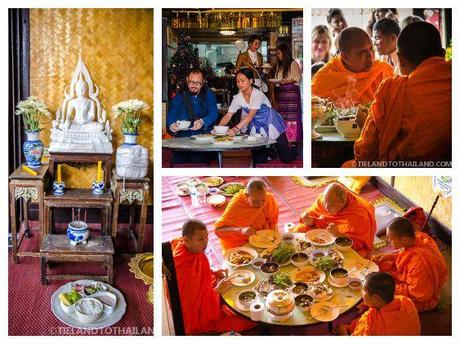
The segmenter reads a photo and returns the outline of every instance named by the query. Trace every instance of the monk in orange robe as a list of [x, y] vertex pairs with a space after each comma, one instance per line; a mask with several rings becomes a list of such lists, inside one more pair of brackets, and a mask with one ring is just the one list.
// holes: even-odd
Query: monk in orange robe
[[347, 108], [361, 104], [367, 104], [372, 102], [379, 85], [385, 79], [393, 76], [393, 69], [390, 64], [375, 59], [375, 55], [372, 41], [368, 34], [362, 29], [355, 27], [351, 27], [342, 31], [338, 39], [340, 54], [329, 60], [315, 75], [312, 80], [312, 95], [328, 99], [334, 103], [337, 107]]
[[452, 66], [450, 61], [445, 61], [439, 31], [432, 25], [426, 22], [417, 22], [409, 25], [402, 30], [397, 43], [402, 75], [385, 80], [380, 86], [375, 95], [375, 100], [371, 107], [368, 116], [358, 121], [364, 123], [360, 137], [355, 143], [354, 150], [357, 167], [375, 167], [368, 162], [393, 160], [414, 161], [451, 161], [452, 149], [451, 137], [452, 117], [452, 91], [451, 87], [452, 79]]
[[240, 192], [234, 196], [227, 206], [224, 212], [215, 224], [215, 233], [219, 238], [223, 249], [226, 250], [230, 248], [241, 246], [248, 242], [249, 237], [259, 230], [277, 230], [278, 217], [279, 211], [278, 206], [272, 194], [267, 192], [265, 183], [262, 180], [254, 178], [249, 181], [245, 190], [240, 190]]
[[396, 293], [411, 298], [419, 311], [423, 311], [433, 309], [438, 305], [442, 287], [448, 279], [448, 274], [446, 262], [434, 240], [428, 235], [420, 231], [415, 232], [411, 222], [405, 218], [400, 217], [391, 221], [387, 227], [387, 238], [390, 243], [395, 249], [400, 251], [390, 254], [374, 256], [372, 259], [379, 265], [380, 270], [389, 272], [395, 278], [396, 284]]
[[230, 287], [231, 283], [226, 277], [226, 270], [211, 271], [207, 257], [204, 253], [207, 246], [208, 238], [208, 232], [205, 224], [201, 221], [192, 219], [183, 224], [182, 237], [172, 241], [173, 256], [177, 278], [184, 323], [186, 334], [191, 335], [210, 333], [220, 333], [228, 331], [242, 331], [254, 327], [255, 323], [238, 316], [221, 304], [219, 293]]
[[300, 218], [300, 224], [293, 230], [297, 232], [304, 232], [316, 228], [327, 228], [336, 236], [345, 236], [353, 240], [353, 244], [352, 248], [358, 252], [362, 257], [367, 257], [368, 253], [373, 248], [374, 237], [376, 230], [375, 211], [373, 206], [368, 202], [359, 196], [354, 194], [338, 183], [331, 183], [309, 208], [304, 211]]
[[365, 305], [369, 307], [367, 311], [348, 325], [339, 325], [336, 329], [336, 333], [340, 335], [365, 336], [413, 336], [421, 334], [421, 329], [418, 312], [414, 304], [409, 298], [399, 295], [395, 295], [395, 282], [390, 274], [382, 272], [374, 272], [367, 276], [364, 284], [363, 293], [363, 298]]

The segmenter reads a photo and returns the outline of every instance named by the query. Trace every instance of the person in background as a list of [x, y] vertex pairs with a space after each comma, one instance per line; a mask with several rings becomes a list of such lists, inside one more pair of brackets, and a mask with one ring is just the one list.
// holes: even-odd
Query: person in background
[[372, 37], [373, 28], [375, 24], [375, 23], [384, 18], [389, 18], [394, 20], [398, 23], [398, 13], [396, 8], [377, 8], [379, 9], [374, 9], [371, 14], [367, 25], [366, 30], [370, 37], [371, 35]]
[[312, 73], [311, 77], [323, 66], [327, 63], [330, 57], [332, 45], [332, 40], [329, 29], [326, 25], [316, 25], [312, 30], [312, 36], [311, 57], [312, 55], [311, 63]]
[[409, 15], [411, 16], [404, 17], [400, 22], [400, 27], [402, 31], [406, 26], [407, 26], [412, 23], [422, 21], [424, 21], [424, 19], [418, 16], [414, 15]]
[[[195, 69], [190, 71], [186, 79], [188, 88], [174, 97], [167, 115], [167, 128], [169, 133], [174, 137], [188, 137], [200, 134], [210, 133], [212, 126], [218, 117], [216, 98], [215, 94], [206, 86], [206, 82], [203, 71], [199, 69]], [[205, 162], [209, 157], [209, 153], [201, 153], [191, 154], [184, 152], [174, 152], [174, 163], [197, 162]], [[191, 121], [190, 127], [182, 130], [177, 126], [177, 121]]]
[[335, 55], [339, 49], [338, 40], [339, 36], [342, 31], [348, 27], [347, 22], [341, 9], [335, 8], [330, 9], [327, 17], [327, 21], [329, 25], [330, 29], [332, 33], [332, 45]]
[[279, 84], [279, 94], [278, 111], [287, 125], [286, 133], [288, 141], [301, 142], [302, 140], [302, 119], [301, 98], [300, 85], [302, 77], [301, 70], [297, 62], [293, 59], [291, 51], [288, 45], [284, 43], [277, 46], [276, 51], [277, 52], [278, 64], [275, 75], [276, 79], [281, 80]]
[[248, 68], [252, 71], [255, 78], [254, 81], [255, 85], [261, 89], [264, 93], [268, 91], [267, 84], [263, 81], [264, 77], [262, 72], [263, 58], [262, 54], [258, 51], [261, 46], [262, 40], [260, 36], [256, 35], [252, 35], [248, 41], [248, 49], [244, 52], [240, 53], [237, 58], [235, 69], [238, 71], [243, 68]]
[[378, 54], [379, 59], [388, 63], [393, 66], [395, 75], [400, 75], [399, 60], [396, 47], [398, 37], [400, 33], [400, 28], [398, 24], [395, 20], [388, 18], [383, 18], [374, 24], [373, 33], [373, 39], [374, 45]]
[[[272, 108], [270, 102], [264, 93], [257, 88], [254, 84], [254, 76], [252, 71], [248, 68], [244, 68], [239, 70], [236, 75], [236, 81], [239, 93], [234, 96], [227, 114], [221, 120], [219, 124], [221, 126], [227, 125], [235, 113], [241, 109], [241, 118], [240, 122], [228, 131], [229, 135], [233, 136], [239, 133], [254, 135], [256, 134], [276, 140], [276, 148], [278, 155], [282, 162], [287, 163], [292, 161], [296, 155], [296, 148], [289, 146], [286, 134], [286, 126], [280, 114]], [[265, 163], [268, 159], [268, 152], [266, 148], [252, 150], [254, 163]]]

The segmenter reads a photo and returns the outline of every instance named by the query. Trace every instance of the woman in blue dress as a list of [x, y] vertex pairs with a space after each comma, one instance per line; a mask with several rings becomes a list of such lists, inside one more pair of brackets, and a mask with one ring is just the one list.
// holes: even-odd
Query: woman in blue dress
[[[228, 111], [226, 115], [222, 118], [219, 124], [222, 126], [227, 125], [235, 113], [241, 109], [241, 121], [227, 132], [232, 136], [240, 133], [252, 135], [259, 134], [265, 137], [276, 140], [276, 149], [279, 157], [285, 164], [295, 159], [296, 149], [289, 146], [286, 134], [286, 126], [282, 118], [278, 112], [271, 107], [271, 103], [262, 91], [261, 91], [253, 84], [254, 80], [253, 72], [247, 68], [242, 68], [236, 75], [236, 84], [240, 92], [234, 96]], [[255, 163], [266, 163], [268, 156], [268, 152], [266, 148], [262, 149], [253, 150], [253, 159]]]

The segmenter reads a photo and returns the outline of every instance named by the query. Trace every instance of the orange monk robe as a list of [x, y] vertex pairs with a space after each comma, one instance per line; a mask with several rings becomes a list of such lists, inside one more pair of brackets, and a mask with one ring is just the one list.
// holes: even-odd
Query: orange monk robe
[[305, 232], [314, 228], [326, 228], [330, 223], [334, 223], [341, 234], [352, 239], [353, 243], [352, 248], [358, 252], [361, 256], [366, 257], [368, 253], [373, 247], [374, 237], [376, 230], [375, 211], [373, 205], [368, 202], [359, 196], [345, 189], [347, 196], [347, 202], [344, 208], [334, 215], [327, 212], [323, 205], [323, 195], [320, 195], [313, 204], [303, 212], [302, 216], [307, 215], [313, 218], [313, 226], [309, 227], [301, 223], [295, 229], [296, 232]]
[[[227, 206], [224, 212], [215, 224], [215, 229], [226, 227], [251, 227], [256, 230], [275, 229], [278, 222], [279, 209], [274, 197], [271, 193], [267, 192], [265, 202], [263, 206], [259, 208], [255, 208], [251, 207], [248, 201], [244, 190], [240, 190], [231, 200]], [[248, 242], [248, 237], [239, 232], [225, 233], [216, 232], [216, 234], [220, 239], [221, 244], [224, 250], [235, 247], [241, 246]]]
[[441, 291], [443, 285], [448, 279], [448, 274], [446, 262], [439, 249], [435, 241], [428, 235], [422, 232], [416, 232], [416, 238], [413, 246], [405, 249], [400, 252], [393, 254], [394, 260], [386, 261], [380, 264], [380, 270], [388, 272], [394, 277], [396, 284], [396, 289], [395, 294], [406, 295], [413, 301], [419, 311], [429, 310], [435, 308], [438, 304]]
[[354, 149], [356, 161], [362, 161], [402, 160], [411, 161], [450, 161], [451, 157], [452, 95], [451, 83], [452, 77], [452, 64], [436, 56], [423, 61], [409, 76], [398, 76], [383, 82], [376, 93], [374, 102], [371, 107], [360, 137], [355, 143]]
[[417, 336], [421, 334], [421, 329], [418, 312], [413, 302], [408, 298], [404, 296], [396, 295], [393, 301], [379, 309], [372, 307], [361, 316], [357, 322], [350, 323], [350, 331], [352, 336], [382, 336], [386, 335], [397, 336]]
[[177, 278], [185, 330], [186, 334], [193, 335], [207, 333], [220, 333], [233, 330], [236, 331], [241, 331], [254, 327], [255, 323], [238, 316], [222, 305], [220, 301], [220, 296], [214, 289], [216, 281], [214, 276], [210, 268], [209, 262], [204, 253], [196, 254], [190, 253], [184, 244], [183, 238], [172, 240], [173, 255]]
[[345, 68], [340, 55], [338, 55], [328, 61], [315, 75], [312, 80], [312, 95], [327, 98], [340, 107], [346, 108], [360, 104], [366, 104], [372, 102], [379, 85], [384, 79], [393, 77], [393, 68], [388, 63], [376, 60], [375, 59], [370, 71], [366, 72], [354, 73]]

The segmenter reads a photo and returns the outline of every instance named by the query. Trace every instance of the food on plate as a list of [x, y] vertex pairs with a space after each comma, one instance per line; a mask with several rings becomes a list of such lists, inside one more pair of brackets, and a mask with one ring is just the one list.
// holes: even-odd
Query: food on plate
[[192, 178], [188, 179], [185, 183], [186, 183], [190, 186], [192, 187], [196, 187], [198, 184], [202, 184], [202, 181], [198, 178]]
[[267, 263], [262, 264], [260, 268], [262, 272], [263, 272], [268, 275], [269, 275], [273, 274], [279, 270], [279, 265], [273, 262], [265, 262]]
[[327, 256], [322, 256], [315, 260], [314, 266], [318, 269], [325, 271], [329, 270], [337, 266], [336, 262], [335, 262], [334, 258]]
[[256, 286], [256, 290], [262, 297], [266, 297], [270, 292], [277, 289], [277, 287], [271, 279], [264, 279]]
[[243, 271], [236, 271], [230, 276], [230, 280], [231, 280], [233, 284], [241, 285], [245, 285], [250, 284], [253, 279], [254, 275], [251, 271], [245, 270], [241, 270]]
[[334, 242], [335, 238], [328, 230], [324, 229], [313, 229], [315, 230], [311, 230], [306, 233], [306, 239], [315, 245], [323, 246], [331, 244]]
[[331, 298], [333, 293], [333, 291], [330, 287], [325, 284], [321, 283], [313, 283], [315, 284], [310, 284], [310, 287], [308, 291], [308, 294], [317, 299], [325, 300]]
[[342, 267], [344, 262], [343, 255], [338, 251], [334, 249], [328, 250], [318, 250], [313, 252], [312, 255], [311, 263], [317, 268], [324, 271], [330, 270], [336, 267]]
[[321, 317], [323, 317], [330, 313], [332, 309], [332, 307], [328, 305], [322, 305], [319, 309], [317, 315]]
[[215, 187], [220, 186], [223, 182], [224, 181], [223, 178], [219, 177], [208, 177], [203, 180], [203, 182], [209, 187]]
[[248, 302], [256, 299], [256, 293], [253, 291], [245, 291], [241, 293], [240, 293], [238, 297], [241, 302]]
[[96, 284], [86, 285], [85, 284], [84, 290], [85, 294], [89, 296], [101, 291], [105, 291], [108, 289], [101, 283], [94, 283]]
[[294, 271], [292, 275], [293, 280], [297, 282], [303, 282], [308, 284], [313, 283], [320, 281], [321, 277], [324, 276], [322, 272], [317, 270], [313, 267], [308, 266], [303, 268], [295, 270]]
[[303, 294], [307, 292], [309, 287], [308, 288], [308, 284], [301, 282], [294, 282], [291, 287], [291, 291], [295, 294]]
[[285, 289], [291, 286], [292, 285], [292, 281], [289, 276], [286, 273], [278, 272], [272, 276], [270, 277], [278, 288], [283, 289]]
[[233, 137], [228, 135], [223, 135], [225, 136], [220, 136], [215, 138], [214, 141], [220, 143], [225, 142], [225, 143], [229, 142], [233, 142]]
[[256, 247], [263, 248], [268, 248], [276, 246], [280, 241], [280, 236], [279, 232], [272, 230], [260, 230], [255, 232], [255, 234], [250, 236], [249, 239], [250, 244]]
[[220, 189], [224, 194], [229, 195], [234, 195], [240, 191], [241, 190], [245, 188], [245, 187], [243, 184], [239, 183], [228, 183], [230, 184], [226, 184], [220, 187]]
[[185, 183], [180, 183], [176, 185], [177, 193], [182, 196], [191, 194], [190, 193], [190, 188], [189, 184]]
[[299, 243], [298, 241], [298, 246], [300, 251], [303, 251], [309, 248], [311, 248], [312, 244], [309, 242], [304, 241], [300, 241]]
[[235, 250], [231, 252], [230, 252], [227, 257], [228, 262], [234, 265], [241, 265], [250, 263], [255, 257], [249, 252], [244, 250]]
[[209, 196], [207, 200], [208, 203], [217, 208], [218, 207], [222, 206], [226, 201], [226, 200], [225, 196], [217, 194], [215, 194], [210, 196]]
[[293, 244], [289, 243], [283, 242], [273, 251], [272, 257], [273, 261], [281, 265], [282, 265], [290, 261], [290, 257], [295, 253], [295, 249]]
[[83, 297], [77, 292], [75, 288], [71, 288], [73, 289], [69, 292], [62, 293], [58, 296], [60, 301], [66, 306], [70, 306], [72, 305], [80, 299]]

